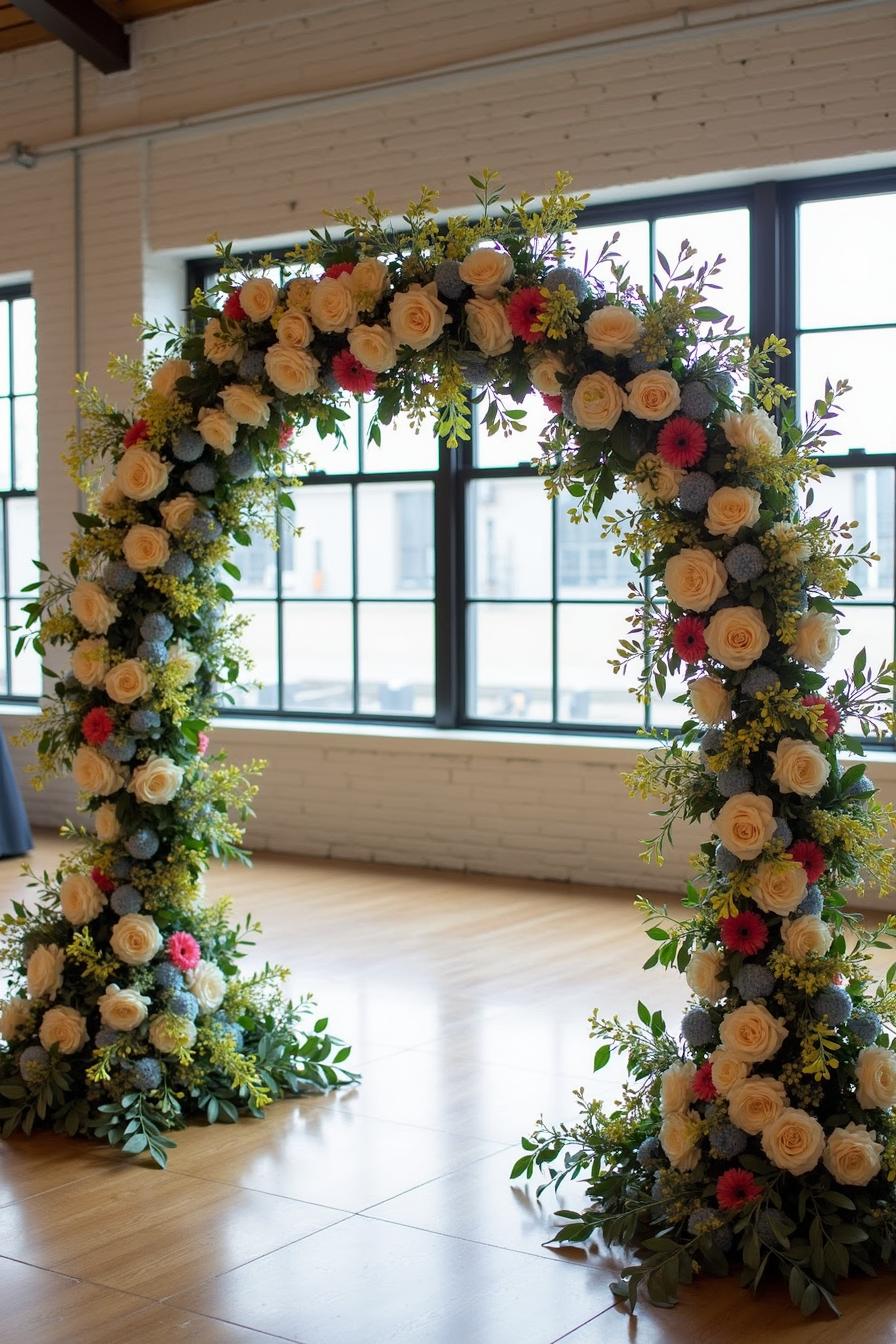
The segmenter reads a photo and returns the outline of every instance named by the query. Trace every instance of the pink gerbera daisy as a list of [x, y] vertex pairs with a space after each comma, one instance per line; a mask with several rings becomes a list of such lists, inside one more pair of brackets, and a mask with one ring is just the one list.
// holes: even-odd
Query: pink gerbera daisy
[[561, 395], [553, 395], [542, 393], [542, 400], [545, 406], [554, 414], [558, 414], [562, 411], [563, 400]]
[[349, 349], [341, 351], [334, 356], [332, 363], [332, 373], [339, 386], [348, 391], [360, 394], [367, 394], [374, 390], [376, 383], [376, 374], [361, 363]]
[[547, 303], [546, 296], [537, 287], [527, 287], [514, 293], [509, 300], [506, 307], [506, 317], [513, 333], [528, 343], [536, 343], [544, 340], [545, 333], [535, 325]]
[[201, 948], [196, 939], [186, 931], [178, 931], [169, 936], [166, 943], [166, 950], [170, 961], [180, 970], [187, 971], [195, 968], [201, 959]]
[[716, 1197], [720, 1208], [733, 1210], [738, 1209], [756, 1200], [762, 1194], [762, 1188], [751, 1173], [740, 1167], [734, 1167], [723, 1173], [718, 1179], [716, 1186]]
[[824, 851], [819, 844], [811, 840], [801, 840], [794, 843], [788, 851], [792, 859], [803, 866], [809, 883], [816, 883], [826, 869], [826, 857]]
[[247, 315], [242, 306], [240, 300], [240, 291], [234, 291], [227, 296], [222, 309], [223, 315], [229, 319], [237, 321], [246, 319]]
[[83, 716], [81, 725], [82, 733], [85, 741], [92, 746], [101, 746], [114, 731], [114, 721], [108, 711], [102, 707], [96, 707]]
[[148, 423], [145, 419], [141, 418], [134, 421], [129, 427], [125, 433], [123, 439], [123, 445], [126, 450], [135, 445], [149, 436], [149, 427]]
[[827, 737], [831, 738], [839, 731], [842, 721], [840, 713], [834, 704], [824, 697], [816, 695], [807, 695], [802, 698], [801, 704], [806, 707], [819, 706], [822, 712], [823, 727]]
[[114, 880], [102, 872], [98, 867], [92, 868], [90, 876], [95, 885], [106, 895], [108, 895], [115, 890], [117, 884]]
[[201, 756], [205, 756], [208, 750], [210, 740], [208, 734], [200, 731], [197, 736], [197, 753]]
[[698, 662], [706, 656], [707, 648], [704, 632], [705, 624], [700, 618], [693, 616], [684, 616], [677, 621], [673, 630], [673, 646], [676, 652], [683, 662], [690, 664]]
[[676, 416], [665, 423], [659, 433], [657, 440], [657, 449], [660, 456], [671, 465], [678, 468], [690, 468], [700, 462], [705, 455], [707, 448], [707, 438], [705, 428], [696, 421], [685, 416]]
[[712, 1060], [708, 1059], [698, 1068], [692, 1081], [692, 1091], [697, 1099], [706, 1102], [711, 1102], [717, 1097], [718, 1093], [712, 1081]]
[[765, 945], [768, 939], [768, 926], [759, 915], [751, 911], [745, 911], [720, 920], [720, 932], [722, 941], [727, 949], [750, 956], [758, 953]]

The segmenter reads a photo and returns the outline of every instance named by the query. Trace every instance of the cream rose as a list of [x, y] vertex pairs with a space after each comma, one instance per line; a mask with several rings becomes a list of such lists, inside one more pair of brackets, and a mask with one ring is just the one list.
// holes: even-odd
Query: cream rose
[[711, 618], [706, 628], [705, 637], [709, 653], [718, 662], [732, 670], [744, 670], [760, 658], [770, 641], [769, 633], [761, 614], [752, 606], [737, 606], [717, 611]]
[[150, 1023], [148, 1035], [150, 1044], [159, 1052], [165, 1054], [174, 1053], [182, 1047], [190, 1048], [195, 1042], [197, 1033], [195, 1024], [187, 1018], [176, 1018], [177, 1034], [172, 1029], [172, 1024], [166, 1015], [160, 1015], [153, 1018]]
[[162, 567], [169, 560], [170, 552], [168, 534], [164, 529], [140, 523], [133, 525], [125, 536], [122, 548], [125, 560], [130, 567], [138, 572], [145, 572]]
[[310, 313], [311, 296], [316, 287], [316, 282], [309, 278], [300, 278], [290, 282], [287, 288], [287, 306], [290, 311], [302, 312], [306, 314]]
[[883, 1145], [876, 1141], [876, 1134], [863, 1125], [851, 1122], [844, 1127], [835, 1128], [828, 1137], [823, 1156], [823, 1164], [839, 1185], [864, 1186], [880, 1173]]
[[165, 361], [161, 364], [152, 376], [151, 382], [152, 390], [167, 399], [171, 399], [177, 395], [176, 385], [179, 379], [191, 376], [191, 365], [186, 359], [174, 358]]
[[449, 318], [447, 307], [439, 298], [436, 284], [432, 282], [424, 286], [415, 283], [406, 291], [397, 293], [391, 301], [389, 316], [389, 323], [397, 345], [406, 345], [418, 351], [430, 346], [440, 337]]
[[785, 920], [781, 930], [782, 940], [785, 952], [796, 961], [801, 962], [811, 955], [822, 956], [829, 950], [832, 940], [831, 928], [817, 916], [805, 915], [794, 919]]
[[159, 507], [166, 529], [173, 535], [180, 535], [196, 515], [198, 507], [198, 501], [193, 494], [185, 492], [168, 501], [162, 503]]
[[282, 345], [292, 349], [306, 349], [311, 342], [314, 334], [312, 323], [304, 312], [287, 311], [279, 319], [276, 325], [276, 333], [278, 342]]
[[552, 351], [542, 351], [531, 356], [529, 360], [529, 374], [533, 387], [544, 395], [556, 396], [561, 395], [563, 390], [559, 382], [558, 378], [566, 373], [565, 365], [559, 355]]
[[722, 807], [714, 823], [715, 831], [724, 847], [741, 860], [756, 859], [775, 834], [776, 825], [773, 814], [772, 801], [768, 796], [751, 793], [742, 793], [729, 798]]
[[663, 1115], [686, 1111], [694, 1099], [692, 1084], [697, 1069], [692, 1062], [675, 1063], [665, 1070], [661, 1076], [660, 1108]]
[[169, 803], [179, 791], [183, 777], [183, 769], [175, 764], [166, 756], [152, 755], [133, 771], [128, 787], [140, 803], [157, 806]]
[[683, 1112], [674, 1112], [665, 1116], [659, 1131], [660, 1143], [670, 1163], [677, 1171], [691, 1171], [699, 1162], [699, 1151], [697, 1144], [699, 1133], [700, 1118], [696, 1111], [690, 1110]]
[[719, 679], [708, 675], [697, 678], [690, 683], [688, 688], [692, 709], [699, 720], [708, 726], [721, 724], [730, 718], [732, 707], [732, 697]]
[[798, 568], [808, 563], [812, 555], [812, 547], [792, 522], [786, 520], [782, 520], [773, 524], [763, 535], [763, 546], [772, 557], [776, 554], [782, 563], [794, 568]]
[[28, 959], [26, 967], [26, 982], [30, 998], [53, 1001], [62, 986], [65, 961], [64, 951], [55, 944], [39, 944]]
[[749, 1135], [756, 1135], [778, 1118], [788, 1104], [788, 1097], [783, 1084], [777, 1079], [764, 1076], [755, 1076], [736, 1082], [728, 1092], [728, 1111], [731, 1122]]
[[178, 685], [188, 684], [194, 680], [201, 665], [201, 658], [184, 641], [177, 641], [169, 646], [168, 668], [176, 678]]
[[277, 285], [267, 277], [255, 277], [245, 282], [239, 289], [239, 303], [248, 318], [255, 323], [262, 322], [271, 317], [278, 303], [279, 293]]
[[127, 450], [119, 461], [116, 470], [116, 482], [124, 496], [137, 501], [145, 501], [156, 497], [167, 487], [170, 467], [153, 451], [136, 446]]
[[774, 455], [779, 455], [781, 451], [781, 442], [774, 421], [762, 409], [741, 413], [727, 412], [721, 425], [728, 444], [736, 448], [764, 448]]
[[111, 843], [118, 839], [120, 832], [120, 827], [117, 817], [115, 805], [106, 801], [95, 810], [94, 817], [97, 838], [103, 843]]
[[200, 960], [196, 967], [186, 973], [185, 978], [187, 987], [198, 1000], [201, 1013], [208, 1014], [217, 1010], [223, 1001], [226, 985], [225, 978], [219, 967], [215, 963], [204, 960]]
[[342, 332], [357, 323], [357, 307], [351, 284], [350, 276], [344, 273], [336, 277], [323, 277], [310, 292], [310, 315], [315, 327], [321, 332]]
[[108, 668], [108, 643], [103, 639], [87, 639], [79, 642], [73, 650], [71, 661], [73, 674], [83, 686], [94, 689], [103, 684]]
[[786, 1027], [761, 1004], [751, 1002], [733, 1010], [723, 1018], [719, 1031], [721, 1043], [731, 1054], [752, 1065], [769, 1059], [776, 1054], [789, 1033]]
[[479, 350], [487, 357], [494, 357], [508, 352], [513, 344], [514, 337], [507, 318], [504, 306], [499, 300], [492, 298], [473, 297], [465, 305], [465, 313], [470, 337]]
[[680, 386], [671, 374], [663, 370], [656, 369], [637, 375], [627, 386], [627, 410], [638, 418], [650, 421], [662, 420], [673, 414], [680, 406]]
[[151, 998], [132, 988], [121, 989], [116, 983], [109, 984], [97, 1003], [103, 1025], [108, 1028], [119, 1031], [131, 1031], [137, 1028], [146, 1020]]
[[818, 747], [814, 743], [786, 737], [780, 739], [775, 750], [768, 753], [773, 763], [772, 780], [783, 794], [792, 793], [805, 797], [812, 797], [822, 789], [830, 774], [830, 763]]
[[715, 536], [735, 536], [743, 527], [753, 527], [759, 520], [761, 501], [761, 494], [754, 489], [742, 486], [721, 486], [709, 497], [705, 521], [706, 531]]
[[245, 346], [245, 341], [242, 335], [231, 325], [226, 332], [219, 318], [215, 317], [209, 319], [204, 330], [204, 354], [209, 361], [219, 366], [227, 362], [237, 362], [242, 356]]
[[124, 497], [114, 479], [104, 484], [97, 499], [97, 510], [101, 516], [108, 518], [119, 509], [125, 502]]
[[744, 1060], [723, 1047], [719, 1047], [711, 1054], [711, 1073], [713, 1084], [720, 1095], [727, 1096], [735, 1086], [746, 1078], [751, 1066]]
[[318, 385], [319, 361], [305, 350], [295, 349], [278, 343], [271, 346], [265, 354], [264, 361], [266, 371], [272, 383], [282, 392], [289, 396], [302, 395], [312, 392]]
[[237, 430], [237, 421], [223, 409], [204, 407], [198, 413], [197, 429], [204, 442], [214, 450], [228, 457], [233, 451]]
[[775, 1166], [797, 1176], [805, 1174], [817, 1166], [825, 1147], [824, 1130], [819, 1122], [802, 1109], [786, 1108], [762, 1131], [761, 1144], [766, 1155]]
[[878, 1046], [870, 1046], [861, 1050], [858, 1055], [855, 1070], [857, 1086], [856, 1096], [859, 1104], [863, 1109], [889, 1109], [896, 1105], [896, 1053], [886, 1048]]
[[73, 925], [82, 926], [96, 917], [107, 903], [106, 897], [89, 875], [73, 873], [67, 875], [61, 882], [59, 890], [59, 901], [63, 916]]
[[572, 403], [573, 418], [580, 427], [590, 430], [609, 430], [615, 426], [623, 410], [623, 393], [614, 379], [602, 371], [584, 375], [577, 385], [573, 394]]
[[97, 583], [86, 580], [79, 580], [70, 594], [69, 603], [72, 613], [81, 625], [92, 634], [105, 634], [120, 614], [118, 606]]
[[78, 788], [85, 793], [95, 796], [105, 796], [116, 792], [122, 787], [123, 781], [121, 767], [113, 763], [93, 747], [84, 745], [76, 751], [72, 764], [72, 775]]
[[10, 1045], [25, 1028], [30, 1030], [31, 1018], [31, 1006], [26, 998], [15, 996], [0, 1004], [0, 1036]]
[[42, 1046], [48, 1050], [56, 1046], [60, 1054], [68, 1055], [77, 1053], [86, 1044], [88, 1036], [86, 1019], [74, 1008], [67, 1006], [57, 1006], [48, 1010], [43, 1017], [39, 1031], [39, 1038]]
[[367, 325], [361, 324], [353, 328], [348, 335], [348, 346], [355, 358], [367, 368], [378, 373], [387, 371], [394, 366], [397, 356], [395, 344], [391, 331], [382, 325]]
[[713, 1004], [717, 1003], [724, 995], [728, 986], [728, 979], [722, 974], [725, 962], [724, 955], [718, 947], [714, 946], [696, 950], [692, 955], [685, 970], [685, 977], [689, 986], [695, 994]]
[[681, 469], [674, 467], [656, 454], [649, 453], [644, 455], [634, 467], [634, 485], [639, 496], [644, 503], [670, 502], [676, 498], [685, 473]]
[[152, 684], [143, 663], [135, 659], [128, 659], [114, 666], [108, 673], [105, 679], [105, 691], [115, 703], [129, 705], [148, 694]]
[[459, 274], [462, 281], [472, 287], [477, 297], [492, 298], [500, 288], [508, 284], [514, 273], [513, 260], [504, 249], [496, 245], [484, 245], [474, 248], [459, 265]]
[[721, 560], [706, 548], [686, 548], [669, 558], [665, 568], [663, 582], [670, 600], [678, 606], [689, 611], [704, 612], [727, 593], [727, 572]]
[[359, 311], [369, 311], [375, 307], [385, 293], [389, 283], [389, 269], [379, 258], [369, 257], [360, 260], [349, 275], [349, 286]]
[[238, 423], [257, 428], [265, 428], [269, 422], [271, 397], [258, 392], [248, 384], [232, 383], [220, 391], [219, 397], [223, 404], [225, 412]]
[[631, 353], [643, 333], [643, 323], [633, 312], [619, 304], [609, 304], [592, 312], [584, 325], [584, 331], [587, 342], [593, 348], [610, 357]]
[[765, 912], [783, 916], [791, 914], [805, 897], [807, 883], [806, 872], [802, 865], [789, 859], [766, 860], [758, 865], [751, 882], [750, 896], [759, 908]]
[[110, 944], [115, 955], [123, 962], [129, 965], [143, 965], [152, 960], [162, 946], [162, 936], [155, 922], [151, 916], [139, 914], [128, 914], [119, 919], [112, 929]]
[[790, 656], [817, 670], [821, 670], [832, 658], [839, 644], [839, 636], [835, 618], [829, 613], [812, 610], [800, 618], [793, 644], [786, 650]]

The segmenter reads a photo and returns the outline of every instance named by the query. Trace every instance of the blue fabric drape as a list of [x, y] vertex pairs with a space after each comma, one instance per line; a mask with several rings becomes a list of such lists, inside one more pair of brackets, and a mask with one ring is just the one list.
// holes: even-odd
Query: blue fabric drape
[[31, 833], [18, 785], [13, 770], [10, 754], [2, 731], [0, 731], [0, 858], [21, 855], [30, 850], [33, 844]]

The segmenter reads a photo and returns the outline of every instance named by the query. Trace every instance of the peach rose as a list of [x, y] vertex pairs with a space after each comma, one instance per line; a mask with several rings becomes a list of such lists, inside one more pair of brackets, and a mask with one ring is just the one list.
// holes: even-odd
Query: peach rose
[[636, 464], [633, 471], [634, 486], [641, 500], [648, 504], [660, 502], [668, 503], [676, 498], [685, 473], [667, 462], [657, 454], [647, 453]]
[[180, 535], [196, 515], [198, 507], [198, 501], [193, 494], [185, 492], [168, 501], [164, 502], [158, 507], [167, 530], [173, 535]]
[[256, 428], [264, 428], [269, 423], [271, 397], [258, 392], [248, 384], [232, 383], [220, 391], [219, 397], [227, 414], [239, 424], [244, 424]]
[[688, 689], [693, 711], [699, 720], [708, 726], [721, 724], [730, 718], [732, 707], [732, 697], [718, 678], [706, 675], [697, 678], [690, 683]]
[[357, 323], [357, 307], [351, 284], [350, 274], [344, 273], [335, 278], [326, 276], [320, 279], [310, 293], [310, 315], [315, 327], [321, 332], [342, 332]]
[[750, 1064], [761, 1063], [775, 1055], [789, 1034], [782, 1021], [776, 1018], [760, 1003], [749, 1002], [725, 1015], [719, 1029], [721, 1044], [732, 1054]]
[[120, 614], [118, 606], [96, 582], [85, 580], [79, 580], [70, 594], [69, 603], [72, 613], [81, 625], [92, 634], [105, 634]]
[[55, 944], [39, 944], [29, 956], [26, 967], [26, 980], [29, 997], [33, 999], [53, 1001], [62, 986], [65, 961], [64, 951]]
[[807, 883], [806, 872], [802, 865], [787, 858], [762, 861], [758, 866], [751, 881], [750, 896], [760, 909], [768, 913], [784, 916], [791, 914], [802, 901], [806, 892]]
[[439, 299], [436, 284], [432, 282], [424, 286], [414, 284], [406, 291], [396, 293], [390, 305], [389, 322], [397, 346], [406, 345], [415, 350], [419, 351], [432, 345], [441, 335], [447, 322], [451, 321], [446, 305]]
[[891, 1050], [878, 1046], [869, 1046], [859, 1052], [855, 1069], [857, 1084], [856, 1098], [862, 1109], [889, 1109], [896, 1106], [896, 1054]]
[[460, 280], [472, 287], [477, 297], [490, 298], [494, 297], [500, 288], [507, 285], [513, 276], [514, 270], [513, 260], [507, 252], [498, 245], [486, 244], [475, 247], [459, 265]]
[[772, 779], [782, 793], [792, 793], [805, 797], [812, 797], [823, 788], [830, 774], [830, 763], [818, 747], [812, 742], [785, 737], [779, 740], [777, 748], [768, 753], [773, 763]]
[[766, 1155], [775, 1166], [797, 1176], [805, 1174], [816, 1167], [823, 1154], [825, 1143], [824, 1130], [819, 1122], [802, 1109], [786, 1108], [762, 1131], [761, 1145]]
[[752, 606], [738, 606], [723, 609], [713, 614], [706, 628], [705, 637], [708, 651], [715, 660], [732, 670], [744, 670], [760, 658], [770, 641], [769, 633], [761, 614]]
[[141, 573], [160, 568], [166, 563], [170, 555], [170, 550], [168, 534], [164, 529], [140, 523], [133, 525], [125, 536], [122, 548], [124, 557], [128, 565], [134, 570]]
[[145, 501], [156, 497], [167, 487], [170, 467], [155, 452], [136, 446], [127, 450], [118, 462], [115, 479], [124, 496], [137, 501]]
[[302, 395], [312, 392], [318, 385], [319, 361], [306, 350], [296, 349], [278, 343], [271, 346], [267, 351], [264, 358], [266, 372], [272, 383], [282, 392], [289, 396]]
[[48, 1050], [56, 1046], [60, 1054], [66, 1055], [75, 1054], [84, 1047], [88, 1038], [86, 1019], [74, 1008], [60, 1005], [49, 1009], [43, 1017], [39, 1032], [39, 1038], [42, 1046]]
[[389, 284], [389, 269], [380, 259], [373, 257], [360, 259], [349, 276], [349, 286], [359, 311], [371, 311], [382, 298]]
[[465, 304], [465, 311], [468, 329], [472, 341], [485, 356], [494, 357], [508, 352], [513, 344], [514, 337], [507, 318], [505, 308], [498, 299], [474, 297]]
[[142, 965], [151, 961], [162, 947], [162, 935], [151, 916], [140, 914], [128, 914], [119, 919], [112, 929], [110, 940], [110, 944], [115, 955], [124, 963], [130, 965]]
[[290, 311], [300, 312], [310, 314], [311, 296], [316, 287], [316, 282], [309, 278], [299, 278], [290, 282], [287, 288], [287, 306]]
[[714, 823], [715, 831], [724, 847], [740, 859], [745, 861], [756, 859], [775, 834], [776, 825], [773, 813], [772, 801], [769, 797], [748, 792], [732, 796], [723, 805]]
[[664, 420], [680, 408], [680, 386], [671, 374], [663, 370], [656, 369], [637, 375], [627, 386], [628, 397], [627, 404], [628, 411], [638, 418], [650, 421]]
[[4, 1001], [0, 1001], [0, 1037], [10, 1045], [21, 1033], [26, 1031], [30, 1036], [32, 1027], [32, 1006], [27, 999], [19, 996], [14, 996]]
[[788, 1104], [788, 1097], [783, 1084], [777, 1079], [764, 1076], [747, 1077], [735, 1083], [728, 1092], [728, 1111], [731, 1122], [748, 1134], [756, 1135], [778, 1118]]
[[753, 527], [759, 520], [761, 496], [758, 491], [749, 487], [737, 486], [721, 486], [711, 496], [708, 501], [705, 523], [706, 530], [713, 536], [735, 536], [743, 527]]
[[823, 1164], [839, 1185], [864, 1186], [880, 1173], [883, 1145], [876, 1141], [876, 1134], [863, 1125], [851, 1122], [844, 1127], [835, 1128], [829, 1135], [823, 1156]]
[[580, 427], [590, 430], [609, 430], [615, 426], [623, 410], [623, 393], [614, 379], [602, 371], [584, 375], [576, 386], [572, 400], [573, 419]]
[[786, 650], [790, 656], [819, 671], [830, 661], [837, 649], [840, 639], [835, 618], [830, 613], [812, 610], [800, 618], [793, 644]]
[[279, 319], [276, 325], [277, 340], [281, 345], [294, 349], [306, 349], [311, 342], [314, 334], [312, 323], [304, 312], [287, 311]]
[[[172, 1018], [165, 1013], [153, 1018], [150, 1023], [148, 1035], [150, 1044], [158, 1051], [163, 1054], [175, 1053], [183, 1047], [188, 1049], [195, 1043], [197, 1032], [195, 1023], [185, 1018]], [[176, 1031], [172, 1028], [176, 1022]]]
[[694, 1097], [692, 1084], [697, 1069], [692, 1062], [674, 1063], [661, 1074], [661, 1091], [660, 1108], [663, 1115], [686, 1111]]
[[554, 396], [561, 395], [563, 390], [558, 380], [559, 376], [563, 376], [566, 372], [565, 366], [559, 355], [552, 351], [540, 351], [531, 355], [529, 359], [529, 374], [533, 387], [542, 394]]
[[674, 1112], [667, 1115], [663, 1120], [659, 1133], [660, 1143], [670, 1163], [677, 1171], [691, 1171], [698, 1163], [700, 1154], [698, 1146], [700, 1118], [696, 1111], [690, 1110], [683, 1112]]
[[780, 455], [781, 443], [775, 423], [766, 412], [758, 409], [741, 413], [727, 412], [723, 419], [722, 428], [727, 442], [734, 448], [764, 448], [772, 455]]
[[209, 319], [204, 330], [204, 354], [209, 361], [217, 365], [221, 365], [227, 362], [239, 362], [245, 349], [245, 339], [237, 329], [229, 324], [226, 331], [218, 316]]
[[781, 931], [784, 951], [797, 962], [802, 962], [812, 955], [823, 956], [829, 950], [832, 940], [832, 933], [830, 927], [815, 915], [806, 915], [784, 921]]
[[168, 804], [179, 791], [183, 778], [183, 768], [175, 765], [167, 756], [152, 755], [134, 770], [128, 788], [135, 796], [140, 803], [157, 806]]
[[663, 582], [671, 601], [685, 610], [704, 612], [727, 593], [727, 572], [722, 561], [706, 548], [686, 548], [669, 558], [665, 567]]
[[255, 277], [245, 282], [239, 289], [239, 302], [250, 321], [257, 323], [265, 321], [272, 316], [277, 305], [279, 294], [278, 286], [267, 277]]
[[107, 902], [106, 897], [89, 875], [81, 873], [70, 873], [62, 880], [59, 890], [59, 900], [62, 913], [68, 922], [76, 926], [82, 926], [97, 917]]
[[631, 353], [643, 333], [643, 324], [635, 314], [620, 304], [609, 304], [592, 312], [584, 326], [585, 337], [591, 347], [610, 357]]
[[148, 694], [152, 684], [149, 676], [142, 662], [136, 659], [127, 659], [111, 668], [105, 679], [105, 689], [110, 699], [120, 704], [129, 705]]
[[725, 960], [723, 953], [718, 947], [712, 946], [695, 950], [692, 954], [685, 970], [685, 978], [689, 986], [695, 994], [713, 1004], [717, 1003], [724, 995], [728, 987], [728, 980], [724, 974]]
[[386, 372], [394, 366], [397, 356], [395, 344], [391, 331], [383, 325], [367, 325], [361, 324], [353, 328], [348, 335], [349, 349], [356, 359], [367, 368], [378, 373]]
[[97, 838], [103, 843], [113, 843], [120, 836], [120, 827], [117, 817], [116, 809], [114, 804], [107, 802], [100, 805], [94, 813], [94, 821]]
[[233, 451], [237, 430], [237, 421], [223, 409], [204, 407], [199, 410], [197, 426], [198, 431], [204, 442], [214, 450], [228, 457]]
[[72, 775], [76, 785], [82, 792], [95, 796], [105, 796], [116, 792], [124, 785], [121, 767], [113, 763], [93, 747], [84, 745], [78, 748], [72, 761]]
[[723, 1047], [719, 1047], [710, 1055], [712, 1081], [720, 1095], [725, 1096], [729, 1095], [733, 1088], [747, 1077], [751, 1066], [747, 1062]]
[[107, 986], [97, 1003], [103, 1025], [110, 1029], [118, 1031], [132, 1031], [141, 1025], [146, 1020], [151, 998], [132, 988], [121, 988], [113, 983]]
[[191, 365], [186, 359], [173, 358], [165, 361], [160, 365], [152, 376], [151, 382], [152, 390], [169, 400], [177, 395], [176, 385], [179, 379], [191, 376]]
[[108, 668], [108, 643], [102, 639], [86, 639], [79, 642], [73, 650], [71, 661], [73, 674], [83, 686], [94, 689], [103, 684]]

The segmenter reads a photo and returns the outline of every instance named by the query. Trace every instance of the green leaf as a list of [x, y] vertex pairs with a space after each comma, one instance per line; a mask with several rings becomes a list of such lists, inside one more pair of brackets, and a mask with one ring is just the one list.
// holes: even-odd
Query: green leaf
[[593, 1071], [596, 1072], [605, 1067], [611, 1058], [612, 1050], [610, 1044], [604, 1044], [597, 1049], [594, 1056], [593, 1065]]

